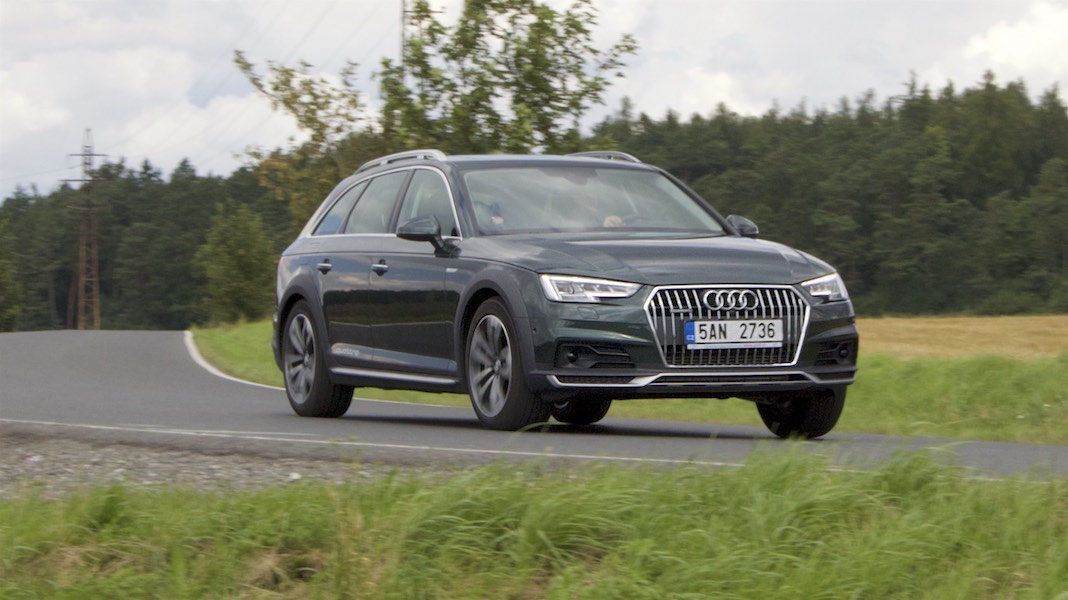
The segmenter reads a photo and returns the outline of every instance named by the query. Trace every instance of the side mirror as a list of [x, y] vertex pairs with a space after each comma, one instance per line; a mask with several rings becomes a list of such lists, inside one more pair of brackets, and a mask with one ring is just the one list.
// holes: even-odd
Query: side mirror
[[397, 236], [406, 240], [424, 242], [430, 242], [434, 247], [436, 251], [441, 251], [445, 249], [445, 244], [441, 234], [441, 228], [437, 218], [431, 215], [413, 219], [399, 226], [397, 230]]
[[759, 233], [759, 227], [752, 221], [739, 215], [732, 214], [727, 217], [726, 220], [742, 237], [755, 238]]

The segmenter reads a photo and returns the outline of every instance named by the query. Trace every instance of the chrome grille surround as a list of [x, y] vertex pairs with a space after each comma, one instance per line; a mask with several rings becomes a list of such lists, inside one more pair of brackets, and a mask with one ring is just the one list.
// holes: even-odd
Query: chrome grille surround
[[[767, 367], [790, 366], [797, 363], [809, 321], [810, 306], [792, 286], [725, 285], [687, 285], [683, 286], [663, 286], [653, 289], [645, 303], [645, 309], [662, 357], [667, 367]], [[746, 319], [782, 319], [784, 328], [784, 340], [781, 348], [686, 349], [684, 323], [690, 320], [742, 320]], [[709, 291], [752, 291], [759, 300], [755, 308], [741, 310], [712, 310], [702, 302], [702, 296]]]

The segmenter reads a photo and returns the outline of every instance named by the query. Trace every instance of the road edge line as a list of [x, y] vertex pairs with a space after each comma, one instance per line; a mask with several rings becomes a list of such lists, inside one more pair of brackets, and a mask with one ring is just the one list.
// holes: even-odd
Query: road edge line
[[195, 344], [193, 331], [188, 330], [184, 330], [184, 344], [191, 359], [199, 366], [210, 373], [216, 376], [230, 381], [277, 391], [284, 391], [285, 388], [248, 381], [226, 374], [220, 370], [203, 358]]
[[[285, 388], [245, 380], [226, 374], [203, 358], [196, 346], [193, 332], [189, 330], [184, 330], [184, 344], [191, 359], [199, 366], [211, 374], [229, 381], [275, 391], [285, 392]], [[373, 399], [369, 398], [354, 397], [354, 400], [365, 402], [396, 404], [409, 404], [401, 401]], [[423, 404], [421, 405], [441, 408], [455, 408], [447, 405]]]

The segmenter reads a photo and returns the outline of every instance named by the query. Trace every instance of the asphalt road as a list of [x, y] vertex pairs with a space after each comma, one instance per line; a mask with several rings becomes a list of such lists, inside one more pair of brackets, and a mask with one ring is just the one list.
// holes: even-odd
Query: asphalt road
[[[925, 449], [980, 476], [1002, 476], [1020, 473], [1068, 475], [1068, 447], [934, 439], [917, 439], [833, 432], [820, 440], [802, 443], [779, 441], [763, 428], [609, 418], [591, 427], [552, 425], [538, 431], [513, 433], [482, 430], [471, 410], [355, 399], [347, 415], [338, 419], [299, 418], [291, 411], [282, 390], [232, 380], [211, 372], [193, 357], [184, 332], [58, 331], [0, 334], [0, 434], [7, 432], [187, 449], [207, 453], [253, 453], [261, 455], [350, 459], [400, 465], [475, 464], [505, 460], [612, 461], [625, 464], [737, 466], [755, 452], [822, 452], [837, 469], [867, 468], [903, 450]], [[847, 401], [846, 410], [863, 409]]]

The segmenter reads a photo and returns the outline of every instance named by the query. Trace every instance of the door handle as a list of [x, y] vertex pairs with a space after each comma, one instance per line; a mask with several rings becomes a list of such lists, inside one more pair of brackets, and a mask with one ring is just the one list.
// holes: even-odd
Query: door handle
[[332, 268], [332, 266], [329, 259], [324, 259], [322, 262], [318, 263], [317, 268], [321, 273], [325, 274], [329, 272]]
[[389, 266], [383, 261], [378, 263], [371, 266], [371, 270], [375, 272], [376, 274], [381, 275], [385, 274], [389, 270]]

